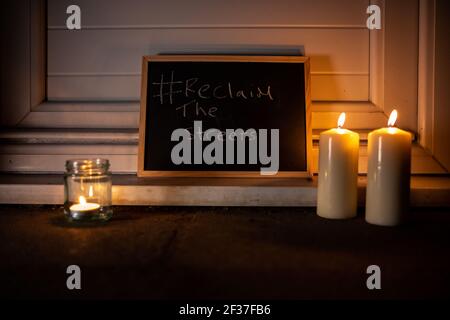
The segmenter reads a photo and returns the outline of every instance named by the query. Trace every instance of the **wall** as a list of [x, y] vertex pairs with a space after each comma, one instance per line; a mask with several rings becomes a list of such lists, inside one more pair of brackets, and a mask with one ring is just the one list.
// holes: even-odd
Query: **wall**
[[312, 58], [312, 99], [318, 101], [369, 101], [369, 32], [366, 26], [368, 0], [279, 0], [218, 1], [192, 0], [147, 1], [141, 0], [126, 1], [118, 0], [76, 1], [82, 12], [82, 31], [70, 31], [65, 28], [66, 8], [73, 2], [66, 0], [48, 0], [48, 99], [54, 101], [87, 100], [102, 101], [109, 100], [116, 101], [139, 100], [141, 56], [162, 53], [210, 52], [285, 52], [298, 53], [302, 51]]

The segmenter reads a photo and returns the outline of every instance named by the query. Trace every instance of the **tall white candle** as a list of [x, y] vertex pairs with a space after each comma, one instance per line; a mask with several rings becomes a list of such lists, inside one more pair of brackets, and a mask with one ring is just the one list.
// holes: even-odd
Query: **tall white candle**
[[397, 112], [395, 109], [391, 114], [388, 124], [388, 128], [384, 128], [370, 132], [368, 140], [368, 163], [367, 184], [366, 207], [366, 220], [368, 223], [385, 226], [394, 226], [401, 223], [409, 204], [410, 182], [411, 144], [411, 135], [410, 133], [394, 127], [397, 116]]
[[320, 134], [319, 157], [319, 174], [318, 185], [317, 214], [322, 217], [332, 219], [345, 219], [355, 217], [357, 213], [357, 181], [358, 169], [359, 135], [356, 133], [342, 128], [345, 121], [345, 113], [341, 113], [338, 122], [338, 128], [329, 130]]

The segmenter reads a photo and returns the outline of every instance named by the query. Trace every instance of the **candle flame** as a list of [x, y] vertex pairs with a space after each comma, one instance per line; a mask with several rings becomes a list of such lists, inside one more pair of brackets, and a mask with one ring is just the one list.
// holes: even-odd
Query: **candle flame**
[[79, 202], [81, 205], [85, 205], [86, 204], [86, 200], [84, 196], [80, 196], [79, 198]]
[[341, 113], [338, 119], [338, 128], [342, 128], [344, 124], [346, 119], [346, 115], [344, 111], [343, 113]]
[[89, 191], [88, 193], [89, 197], [93, 197], [93, 186], [90, 186]]
[[397, 119], [398, 113], [396, 109], [394, 109], [391, 113], [388, 121], [388, 125], [389, 127], [393, 127], [394, 126]]

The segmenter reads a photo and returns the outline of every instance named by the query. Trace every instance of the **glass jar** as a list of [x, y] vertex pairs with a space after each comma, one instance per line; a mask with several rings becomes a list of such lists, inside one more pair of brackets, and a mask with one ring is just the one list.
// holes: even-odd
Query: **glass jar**
[[66, 161], [66, 170], [64, 178], [64, 188], [65, 192], [64, 213], [70, 221], [106, 221], [111, 218], [113, 212], [112, 207], [112, 175], [109, 170], [110, 164], [108, 159], [79, 159]]

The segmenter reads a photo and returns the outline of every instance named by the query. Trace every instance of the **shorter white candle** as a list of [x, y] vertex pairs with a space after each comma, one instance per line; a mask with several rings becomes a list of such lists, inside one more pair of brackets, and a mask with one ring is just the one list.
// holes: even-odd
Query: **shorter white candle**
[[96, 203], [88, 203], [83, 195], [79, 197], [79, 202], [78, 204], [74, 204], [70, 207], [70, 211], [72, 212], [81, 213], [89, 213], [98, 210], [100, 207], [100, 205]]
[[318, 195], [317, 214], [321, 217], [331, 219], [348, 219], [356, 216], [357, 212], [357, 183], [358, 169], [359, 135], [356, 133], [342, 128], [345, 121], [345, 113], [342, 113], [339, 118], [337, 128], [326, 131], [320, 134], [319, 161]]

